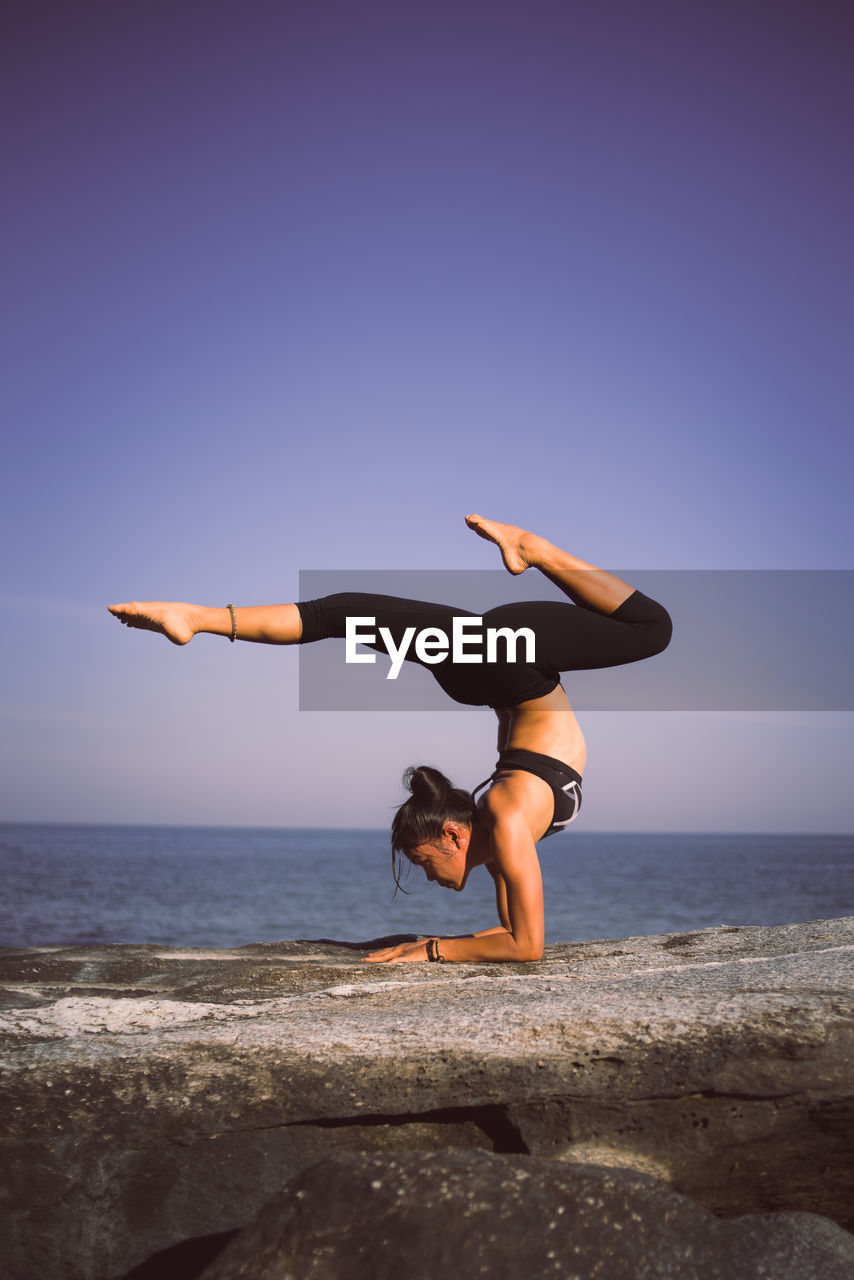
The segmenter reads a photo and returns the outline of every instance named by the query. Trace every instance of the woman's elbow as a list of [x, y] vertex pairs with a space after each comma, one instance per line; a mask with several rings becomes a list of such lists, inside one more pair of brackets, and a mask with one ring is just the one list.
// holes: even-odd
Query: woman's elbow
[[519, 961], [528, 963], [538, 961], [542, 958], [544, 950], [544, 943], [540, 943], [528, 942], [530, 943], [517, 944], [515, 959]]

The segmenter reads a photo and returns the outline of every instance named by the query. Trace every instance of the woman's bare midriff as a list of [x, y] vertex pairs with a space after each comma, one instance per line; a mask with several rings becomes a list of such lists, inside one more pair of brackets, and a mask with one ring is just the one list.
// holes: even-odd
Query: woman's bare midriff
[[583, 776], [586, 759], [586, 745], [581, 729], [564, 690], [559, 684], [552, 692], [540, 698], [531, 700], [510, 708], [503, 709], [498, 719], [507, 725], [502, 748], [519, 748], [551, 756], [562, 761]]

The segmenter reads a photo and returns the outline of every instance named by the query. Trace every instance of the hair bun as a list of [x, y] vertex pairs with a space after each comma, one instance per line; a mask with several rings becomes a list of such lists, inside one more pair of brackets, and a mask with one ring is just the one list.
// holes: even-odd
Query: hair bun
[[419, 803], [436, 803], [441, 804], [452, 788], [450, 781], [438, 770], [429, 766], [412, 766], [406, 770], [403, 780], [405, 785]]

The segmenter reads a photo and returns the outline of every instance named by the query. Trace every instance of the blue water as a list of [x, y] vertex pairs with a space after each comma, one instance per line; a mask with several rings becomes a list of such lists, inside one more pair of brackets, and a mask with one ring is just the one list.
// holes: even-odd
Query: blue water
[[[491, 879], [482, 868], [475, 871], [462, 895], [429, 884], [415, 868], [404, 883], [410, 894], [393, 896], [387, 832], [346, 830], [0, 824], [0, 946], [24, 946], [123, 942], [229, 947], [253, 942], [313, 938], [361, 941], [399, 932], [461, 933], [497, 924]], [[539, 845], [546, 897], [547, 942], [584, 940], [696, 929], [724, 923], [772, 925], [854, 914], [854, 836], [621, 834], [567, 832]]]

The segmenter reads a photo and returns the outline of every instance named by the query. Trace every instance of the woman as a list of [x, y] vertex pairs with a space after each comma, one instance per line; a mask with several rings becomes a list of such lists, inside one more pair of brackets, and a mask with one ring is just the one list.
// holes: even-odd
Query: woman
[[[490, 705], [497, 714], [499, 759], [495, 773], [472, 794], [456, 788], [437, 770], [423, 767], [408, 770], [404, 778], [412, 793], [396, 814], [392, 829], [393, 858], [404, 856], [442, 886], [462, 891], [473, 868], [484, 865], [494, 880], [500, 925], [473, 935], [406, 943], [370, 953], [367, 962], [452, 961], [535, 961], [541, 957], [544, 943], [543, 889], [535, 842], [564, 828], [579, 812], [586, 751], [583, 735], [560, 681], [560, 672], [620, 665], [660, 653], [670, 641], [671, 621], [663, 607], [617, 579], [524, 530], [471, 515], [465, 519], [472, 531], [498, 545], [507, 570], [515, 575], [535, 566], [574, 602], [518, 602], [483, 614], [486, 627], [528, 628], [535, 637], [534, 661], [513, 661], [508, 651], [500, 660], [479, 664], [456, 664], [448, 658], [428, 668], [453, 700], [472, 705]], [[371, 616], [400, 650], [406, 629], [437, 628], [450, 635], [452, 618], [465, 612], [451, 607], [389, 597], [349, 593], [293, 604], [234, 609], [156, 602], [113, 605], [109, 609], [124, 625], [161, 632], [175, 644], [186, 644], [198, 631], [270, 644], [307, 643], [330, 636], [344, 636], [347, 618]], [[406, 660], [419, 660], [410, 644]]]

